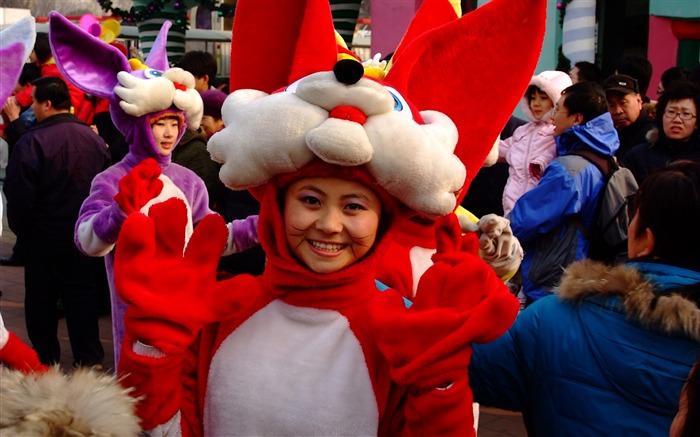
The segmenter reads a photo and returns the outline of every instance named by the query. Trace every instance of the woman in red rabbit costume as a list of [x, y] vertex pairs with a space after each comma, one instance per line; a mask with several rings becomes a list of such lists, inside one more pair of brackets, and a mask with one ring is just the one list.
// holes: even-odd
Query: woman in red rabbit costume
[[[226, 128], [212, 137], [208, 148], [214, 159], [222, 163], [221, 178], [232, 189], [250, 189], [261, 203], [258, 235], [269, 260], [261, 277], [242, 275], [216, 283], [216, 262], [227, 233], [220, 216], [206, 216], [185, 246], [181, 230], [187, 222], [183, 203], [175, 199], [153, 206], [148, 217], [138, 213], [129, 215], [121, 232], [115, 256], [115, 287], [128, 305], [120, 371], [125, 385], [135, 388], [144, 428], [158, 435], [475, 435], [470, 417], [472, 400], [466, 373], [473, 342], [488, 342], [498, 337], [513, 323], [519, 304], [488, 265], [462, 247], [461, 230], [452, 212], [466, 177], [465, 164], [453, 153], [458, 143], [458, 129], [446, 114], [409, 103], [413, 73], [398, 68], [410, 54], [405, 51], [384, 82], [368, 76], [358, 60], [338, 60], [329, 5], [326, 0], [240, 0], [237, 5], [232, 44], [232, 90], [222, 109]], [[440, 218], [434, 265], [424, 274], [412, 305], [409, 309], [395, 290], [377, 291], [374, 281], [396, 225], [413, 214]], [[532, 1], [522, 10], [506, 0], [494, 0], [486, 12], [454, 21], [462, 30], [514, 8], [538, 23], [544, 20], [544, 1]], [[275, 29], [274, 35], [261, 33], [260, 28]], [[532, 44], [542, 40], [537, 31]]]

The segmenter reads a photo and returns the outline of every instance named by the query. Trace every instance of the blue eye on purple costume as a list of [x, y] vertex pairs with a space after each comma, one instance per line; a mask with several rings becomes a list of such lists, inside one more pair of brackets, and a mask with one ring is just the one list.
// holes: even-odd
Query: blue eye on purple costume
[[146, 68], [143, 73], [145, 78], [150, 79], [160, 77], [164, 76], [163, 75], [163, 71], [149, 68]]

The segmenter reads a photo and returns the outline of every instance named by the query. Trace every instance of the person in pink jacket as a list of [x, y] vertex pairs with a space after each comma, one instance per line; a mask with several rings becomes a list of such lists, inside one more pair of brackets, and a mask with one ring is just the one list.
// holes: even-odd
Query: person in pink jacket
[[516, 202], [523, 194], [536, 186], [545, 168], [556, 156], [556, 149], [553, 134], [553, 127], [551, 121], [554, 105], [560, 97], [561, 91], [572, 84], [570, 77], [566, 73], [559, 71], [543, 71], [531, 79], [528, 87], [521, 101], [521, 108], [524, 114], [531, 122], [517, 128], [511, 137], [500, 142], [499, 149], [499, 159], [509, 164], [509, 175], [503, 194], [503, 203], [504, 215], [508, 215], [513, 208]]

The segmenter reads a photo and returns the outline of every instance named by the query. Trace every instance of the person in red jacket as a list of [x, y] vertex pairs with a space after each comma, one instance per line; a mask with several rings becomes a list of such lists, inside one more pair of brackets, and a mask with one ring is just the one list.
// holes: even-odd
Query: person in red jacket
[[[40, 66], [41, 70], [41, 77], [52, 76], [57, 76], [64, 80], [67, 84], [70, 92], [72, 108], [71, 112], [77, 116], [85, 113], [82, 109], [86, 101], [84, 93], [64, 78], [60, 73], [53, 57], [47, 33], [37, 32], [34, 47], [30, 55], [30, 60]], [[26, 107], [32, 104], [32, 91], [33, 87], [30, 85], [14, 96], [17, 103], [22, 107]], [[81, 121], [86, 122], [88, 121], [85, 117]]]

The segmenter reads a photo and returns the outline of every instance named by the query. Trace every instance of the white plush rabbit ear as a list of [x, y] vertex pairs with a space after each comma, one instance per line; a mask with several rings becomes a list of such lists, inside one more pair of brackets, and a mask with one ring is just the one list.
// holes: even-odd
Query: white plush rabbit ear
[[36, 35], [34, 17], [28, 16], [19, 20], [0, 32], [0, 102], [4, 102], [14, 89], [21, 73], [22, 69], [30, 54], [33, 48]]
[[117, 75], [120, 71], [132, 72], [127, 59], [119, 49], [96, 38], [55, 11], [49, 13], [49, 40], [56, 64], [62, 75], [70, 82], [83, 91], [96, 96], [110, 99], [114, 99], [114, 87], [118, 84]]

